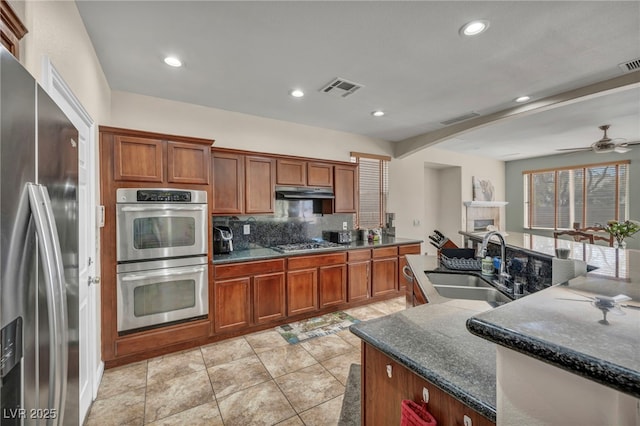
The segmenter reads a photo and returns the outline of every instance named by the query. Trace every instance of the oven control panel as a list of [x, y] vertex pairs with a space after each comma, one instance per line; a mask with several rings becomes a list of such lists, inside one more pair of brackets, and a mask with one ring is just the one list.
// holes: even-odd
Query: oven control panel
[[138, 190], [136, 196], [136, 200], [139, 202], [183, 202], [187, 203], [192, 201], [191, 198], [191, 191], [167, 190]]

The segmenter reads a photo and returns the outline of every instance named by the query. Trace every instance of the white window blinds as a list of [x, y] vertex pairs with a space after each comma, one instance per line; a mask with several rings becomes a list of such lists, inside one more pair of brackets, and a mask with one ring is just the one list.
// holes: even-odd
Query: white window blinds
[[356, 219], [356, 223], [359, 228], [378, 228], [384, 226], [384, 221], [388, 195], [388, 163], [390, 158], [378, 156], [369, 156], [366, 154], [352, 153], [352, 161], [358, 163], [359, 175], [359, 206]]

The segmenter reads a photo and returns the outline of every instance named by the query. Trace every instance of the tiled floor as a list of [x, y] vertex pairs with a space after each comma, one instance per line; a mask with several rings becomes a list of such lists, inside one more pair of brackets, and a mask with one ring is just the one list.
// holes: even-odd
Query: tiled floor
[[[89, 414], [86, 425], [297, 425], [337, 425], [347, 376], [351, 363], [360, 363], [360, 340], [347, 330], [292, 345], [286, 342], [274, 329], [260, 332], [141, 362], [107, 370], [104, 375], [98, 393]], [[350, 315], [361, 320], [368, 320], [405, 309], [405, 301], [403, 297], [347, 310]]]

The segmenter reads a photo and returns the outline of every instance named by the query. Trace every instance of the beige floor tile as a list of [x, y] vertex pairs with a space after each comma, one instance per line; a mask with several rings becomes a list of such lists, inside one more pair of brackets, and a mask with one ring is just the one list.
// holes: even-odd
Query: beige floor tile
[[229, 363], [218, 365], [211, 367], [207, 369], [215, 395], [218, 399], [254, 385], [268, 381], [271, 377], [258, 357], [254, 355], [229, 362]]
[[275, 348], [289, 345], [289, 343], [276, 331], [272, 329], [267, 331], [259, 332], [244, 336], [253, 349], [258, 354], [262, 352], [268, 351]]
[[165, 381], [183, 375], [206, 369], [203, 359], [201, 351], [197, 349], [190, 350], [171, 354], [148, 360], [147, 380], [150, 385], [154, 381]]
[[143, 388], [146, 386], [147, 374], [147, 361], [140, 362], [123, 366], [105, 370], [98, 392], [97, 399], [108, 398], [132, 389]]
[[377, 303], [372, 305], [372, 307], [383, 312], [387, 314], [392, 314], [406, 309], [405, 301], [404, 298], [396, 298]]
[[317, 363], [316, 359], [311, 356], [302, 346], [287, 344], [288, 345], [275, 348], [258, 354], [258, 356], [272, 377], [277, 377]]
[[306, 426], [334, 426], [338, 424], [339, 419], [342, 406], [343, 394], [324, 403], [310, 409], [304, 412], [300, 413], [300, 417]]
[[249, 425], [253, 426], [272, 425], [295, 416], [295, 412], [283, 394], [275, 383], [272, 380], [232, 394], [224, 398], [218, 399], [218, 403], [225, 426], [244, 426]]
[[336, 335], [337, 335], [347, 342], [356, 347], [359, 348], [361, 347], [362, 340], [347, 329], [346, 330], [342, 330], [336, 333]]
[[344, 393], [345, 387], [326, 370], [320, 365], [314, 365], [274, 379], [284, 394], [293, 406], [298, 414]]
[[295, 416], [293, 417], [288, 419], [283, 421], [284, 422], [277, 423], [277, 425], [275, 426], [304, 426], [304, 422], [301, 420], [299, 416]]
[[178, 413], [146, 425], [147, 426], [181, 426], [185, 425], [194, 426], [224, 426], [224, 424], [216, 402], [213, 401]]
[[126, 391], [109, 398], [99, 399], [93, 402], [89, 414], [84, 426], [102, 426], [139, 425], [143, 425], [144, 421], [145, 399], [145, 387], [139, 387], [139, 388]]
[[354, 350], [353, 346], [335, 334], [314, 338], [300, 343], [300, 345], [312, 355], [317, 361], [322, 361]]
[[147, 387], [147, 391], [145, 409], [145, 422], [152, 422], [200, 405], [213, 401], [214, 397], [210, 381], [206, 371], [203, 370], [173, 378], [165, 381], [157, 381], [152, 383]]
[[228, 363], [228, 362], [246, 357], [255, 355], [253, 350], [243, 336], [239, 338], [235, 338], [204, 346], [200, 348], [206, 367]]
[[344, 311], [353, 317], [363, 321], [374, 319], [383, 316], [387, 315], [387, 313], [381, 310], [376, 308], [372, 305], [366, 305], [358, 307], [349, 309]]
[[324, 361], [321, 364], [338, 380], [344, 385], [346, 384], [351, 364], [361, 364], [361, 356], [359, 351], [352, 351]]

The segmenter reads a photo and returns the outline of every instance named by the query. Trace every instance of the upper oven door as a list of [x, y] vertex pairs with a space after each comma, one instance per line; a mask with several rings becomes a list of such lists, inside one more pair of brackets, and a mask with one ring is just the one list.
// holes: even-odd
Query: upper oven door
[[173, 204], [169, 203], [147, 204], [126, 204], [116, 205], [117, 213], [116, 223], [117, 233], [117, 262], [134, 261], [183, 256], [202, 255], [207, 255], [207, 204]]

